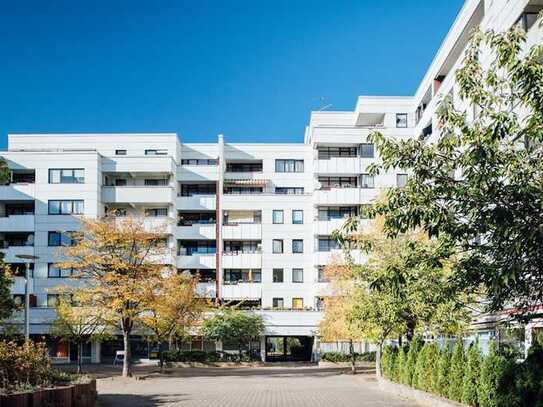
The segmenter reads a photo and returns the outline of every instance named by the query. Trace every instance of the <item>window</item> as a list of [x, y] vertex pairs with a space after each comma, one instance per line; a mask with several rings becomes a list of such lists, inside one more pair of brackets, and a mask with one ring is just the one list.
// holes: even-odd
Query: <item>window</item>
[[327, 221], [337, 219], [341, 219], [350, 217], [358, 215], [358, 208], [355, 206], [325, 207], [319, 207], [318, 212], [318, 221]]
[[284, 214], [283, 210], [273, 210], [273, 218], [272, 220], [274, 224], [283, 224], [284, 222]]
[[48, 200], [48, 214], [53, 215], [83, 214], [84, 210], [84, 200]]
[[49, 169], [49, 184], [80, 184], [84, 183], [84, 169]]
[[127, 150], [125, 149], [119, 149], [115, 150], [115, 155], [127, 155]]
[[304, 194], [304, 188], [302, 187], [276, 187], [275, 189], [275, 193], [278, 194], [295, 195], [299, 195]]
[[184, 212], [178, 211], [178, 226], [189, 226], [197, 224], [216, 224], [216, 212], [204, 212], [200, 213], [196, 212], [197, 213], [191, 212]]
[[272, 250], [273, 253], [283, 253], [283, 240], [281, 239], [273, 239]]
[[[14, 294], [13, 297], [16, 307], [23, 307], [25, 303], [25, 295], [23, 294]], [[37, 307], [37, 299], [36, 295], [30, 293], [29, 298], [29, 305], [32, 309], [33, 308]]]
[[357, 147], [318, 147], [318, 159], [328, 159], [338, 157], [357, 157]]
[[283, 173], [285, 172], [289, 173], [293, 172], [297, 172], [299, 173], [304, 172], [304, 160], [285, 159], [275, 159], [275, 172], [279, 173]]
[[145, 155], [167, 155], [168, 151], [165, 149], [146, 149], [145, 151]]
[[145, 179], [144, 181], [144, 185], [147, 186], [167, 186], [169, 182], [168, 179]]
[[48, 278], [67, 278], [75, 274], [73, 268], [60, 268], [54, 263], [49, 263], [48, 266]]
[[181, 196], [208, 195], [216, 195], [216, 186], [214, 182], [209, 184], [181, 184], [180, 187], [181, 190], [180, 193]]
[[408, 126], [408, 122], [407, 124], [408, 118], [408, 117], [407, 113], [397, 113], [396, 116], [396, 127], [399, 128], [407, 128]]
[[321, 189], [342, 188], [356, 188], [358, 184], [358, 177], [319, 177], [318, 180], [321, 185]]
[[318, 243], [318, 251], [321, 252], [328, 252], [332, 250], [339, 249], [340, 247], [337, 241], [333, 239], [329, 238], [319, 238]]
[[301, 239], [293, 239], [292, 242], [292, 253], [303, 253], [303, 240]]
[[322, 265], [318, 266], [318, 278], [317, 276], [318, 282], [329, 282], [329, 278], [327, 276], [325, 270], [326, 266]]
[[263, 168], [263, 166], [262, 162], [257, 162], [241, 163], [231, 162], [226, 164], [226, 172], [262, 172]]
[[274, 268], [273, 271], [273, 282], [276, 283], [283, 283], [284, 281], [284, 270], [279, 268]]
[[239, 194], [237, 195], [244, 194], [260, 194], [264, 191], [262, 187], [231, 187], [229, 186], [224, 188], [224, 193], [227, 194]]
[[216, 242], [213, 240], [178, 240], [178, 255], [183, 256], [214, 254], [216, 253]]
[[242, 253], [246, 253], [250, 254], [259, 253], [260, 251], [261, 242], [256, 240], [252, 241], [234, 241], [228, 240], [224, 242], [224, 250], [225, 254], [229, 254], [236, 255]]
[[369, 189], [374, 188], [374, 176], [369, 174], [362, 174], [361, 177], [361, 188], [367, 188]]
[[127, 185], [127, 181], [126, 179], [118, 178], [119, 179], [115, 179], [115, 186], [125, 186]]
[[292, 309], [296, 309], [299, 310], [304, 308], [304, 305], [303, 298], [292, 298]]
[[59, 294], [47, 294], [47, 307], [52, 308], [56, 307], [56, 306], [58, 303], [59, 298]]
[[292, 223], [295, 224], [303, 224], [303, 210], [293, 210], [292, 213]]
[[272, 301], [272, 307], [275, 308], [281, 309], [284, 308], [284, 299], [282, 298], [273, 298]]
[[251, 271], [252, 277], [252, 282], [257, 283], [261, 283], [262, 279], [261, 278], [261, 269], [254, 269]]
[[293, 269], [292, 270], [292, 282], [295, 283], [303, 283], [303, 269], [301, 268], [295, 268]]
[[360, 147], [361, 157], [364, 158], [374, 158], [374, 144], [372, 143], [362, 143]]
[[408, 178], [407, 174], [397, 174], [396, 177], [396, 181], [397, 187], [399, 187], [401, 188], [406, 186]]
[[62, 232], [48, 231], [48, 246], [54, 246], [52, 247], [61, 246], [72, 246], [76, 244], [77, 240], [73, 238], [73, 232]]
[[210, 166], [217, 165], [217, 160], [215, 159], [182, 159], [181, 161], [181, 165], [193, 165], [206, 166]]
[[145, 211], [145, 217], [163, 217], [168, 216], [168, 209], [167, 207], [165, 208], [146, 208]]

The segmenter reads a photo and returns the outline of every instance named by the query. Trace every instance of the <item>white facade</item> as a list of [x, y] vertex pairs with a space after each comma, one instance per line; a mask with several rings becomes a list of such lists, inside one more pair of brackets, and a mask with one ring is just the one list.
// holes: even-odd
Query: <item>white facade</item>
[[[7, 263], [19, 263], [16, 254], [32, 254], [38, 256], [30, 286], [36, 302], [31, 310], [31, 334], [46, 334], [54, 314], [47, 289], [70, 281], [59, 276], [50, 264], [57, 260], [50, 232], [78, 230], [78, 215], [94, 217], [103, 215], [108, 207], [143, 216], [150, 225], [166, 220], [173, 257], [161, 260], [200, 276], [199, 293], [227, 302], [244, 300], [264, 315], [267, 335], [316, 336], [321, 315], [319, 299], [330, 291], [326, 282], [319, 278], [319, 267], [342, 258], [342, 254], [327, 238], [343, 223], [343, 217], [356, 212], [361, 204], [369, 204], [385, 189], [401, 185], [407, 175], [399, 171], [391, 171], [373, 178], [366, 175], [367, 166], [379, 159], [366, 137], [376, 128], [386, 135], [398, 139], [426, 135], [431, 140], [439, 135], [435, 117], [436, 107], [442, 97], [454, 91], [454, 71], [460, 64], [470, 31], [478, 25], [483, 29], [505, 30], [517, 22], [530, 22], [543, 5], [540, 0], [467, 0], [414, 95], [406, 97], [359, 97], [354, 111], [313, 111], [302, 144], [229, 144], [219, 135], [217, 143], [180, 143], [176, 134], [111, 134], [9, 135], [8, 151], [0, 153], [13, 171], [13, 183], [0, 187], [0, 239], [7, 243], [1, 248]], [[543, 41], [543, 28], [533, 24], [528, 31], [528, 45]], [[56, 169], [77, 169], [84, 182], [74, 183], [75, 173], [60, 176], [50, 172]], [[13, 294], [23, 293], [22, 277], [15, 277]], [[355, 260], [364, 261], [360, 253], [353, 253]], [[70, 183], [56, 183], [56, 176]]]

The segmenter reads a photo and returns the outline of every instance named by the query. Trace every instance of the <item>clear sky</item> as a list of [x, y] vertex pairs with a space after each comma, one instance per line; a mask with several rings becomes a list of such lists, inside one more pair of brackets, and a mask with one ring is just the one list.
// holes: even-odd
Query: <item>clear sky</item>
[[91, 0], [0, 0], [0, 149], [6, 148], [7, 133], [88, 132], [177, 132], [183, 142], [213, 142], [219, 133], [224, 133], [227, 142], [301, 142], [310, 112], [322, 106], [321, 97], [336, 110], [352, 110], [358, 95], [409, 95], [413, 93], [463, 3], [459, 0], [175, 0]]

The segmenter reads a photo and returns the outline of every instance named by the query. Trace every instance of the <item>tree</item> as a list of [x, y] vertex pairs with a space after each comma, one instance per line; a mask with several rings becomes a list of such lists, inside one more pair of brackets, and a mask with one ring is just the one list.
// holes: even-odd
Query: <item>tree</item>
[[543, 169], [543, 67], [540, 62], [543, 51], [543, 43], [523, 52], [526, 34], [517, 25], [506, 33], [476, 32], [466, 51], [462, 66], [456, 73], [456, 92], [443, 98], [437, 113], [438, 135], [432, 143], [422, 136], [417, 139], [395, 140], [375, 131], [369, 138], [376, 146], [382, 162], [368, 169], [373, 174], [396, 167], [411, 174], [406, 186], [389, 190], [388, 199], [377, 204], [371, 212], [385, 216], [384, 230], [390, 237], [421, 227], [459, 256], [450, 279], [462, 290], [470, 286], [476, 294], [489, 298], [488, 311], [500, 310], [505, 306], [516, 307], [519, 314], [529, 315], [534, 307], [543, 303]]
[[77, 373], [82, 374], [82, 344], [108, 337], [107, 327], [104, 322], [103, 310], [94, 307], [82, 306], [77, 306], [77, 299], [74, 301], [65, 295], [61, 295], [56, 306], [57, 319], [54, 321], [51, 334], [68, 342], [75, 344], [77, 349]]
[[85, 284], [74, 290], [81, 306], [93, 308], [102, 311], [104, 322], [122, 331], [124, 346], [124, 355], [122, 376], [131, 376], [131, 355], [129, 338], [135, 326], [142, 322], [142, 318], [152, 310], [153, 304], [148, 301], [148, 293], [158, 291], [163, 287], [165, 266], [158, 262], [171, 254], [166, 246], [161, 228], [150, 230], [144, 226], [143, 219], [129, 217], [117, 219], [114, 215], [99, 219], [81, 219], [82, 232], [76, 239], [76, 245], [69, 247], [64, 247], [60, 253], [66, 258], [58, 264], [63, 268], [74, 268], [77, 278], [84, 279]]
[[[5, 264], [3, 260], [3, 255], [4, 254], [0, 253], [0, 321], [4, 320], [12, 315], [13, 311], [17, 308], [12, 295], [11, 294], [11, 287], [12, 283], [13, 283], [8, 265]], [[6, 330], [4, 326], [3, 331]]]
[[9, 183], [10, 179], [10, 171], [8, 166], [6, 162], [3, 158], [0, 157], [0, 185], [5, 185]]
[[478, 402], [481, 407], [498, 407], [498, 391], [500, 383], [500, 378], [502, 377], [504, 368], [506, 362], [502, 355], [498, 355], [496, 344], [493, 340], [490, 344], [488, 353], [484, 358], [481, 364], [480, 375], [478, 390]]
[[463, 345], [462, 340], [458, 339], [454, 347], [451, 358], [450, 378], [449, 382], [448, 397], [449, 398], [456, 401], [461, 401], [462, 397], [463, 388], [464, 370], [465, 359]]
[[141, 317], [142, 326], [146, 329], [152, 332], [152, 336], [154, 341], [159, 344], [160, 362], [161, 368], [163, 368], [163, 359], [162, 344], [168, 341], [168, 350], [171, 349], [172, 340], [176, 338], [188, 336], [188, 330], [201, 320], [202, 314], [207, 304], [197, 295], [196, 291], [197, 279], [193, 277], [180, 274], [171, 274], [164, 277], [159, 289], [147, 292], [147, 299], [149, 311]]
[[261, 316], [245, 311], [227, 308], [222, 308], [215, 313], [212, 317], [204, 321], [202, 325], [202, 333], [204, 337], [210, 340], [217, 341], [230, 342], [236, 344], [239, 352], [239, 361], [242, 361], [242, 348], [244, 344], [249, 344], [252, 339], [261, 335], [264, 330], [263, 320]]
[[463, 380], [462, 391], [462, 402], [471, 406], [477, 405], [478, 399], [478, 394], [480, 371], [480, 358], [481, 358], [477, 342], [475, 342], [470, 345], [467, 355], [467, 362]]

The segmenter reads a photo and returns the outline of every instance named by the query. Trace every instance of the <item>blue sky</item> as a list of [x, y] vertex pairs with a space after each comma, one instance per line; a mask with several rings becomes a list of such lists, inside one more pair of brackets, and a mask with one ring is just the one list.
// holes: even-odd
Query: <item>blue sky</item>
[[413, 93], [461, 6], [463, 0], [390, 0], [385, 2], [370, 0], [197, 0], [188, 1], [54, 0], [48, 1], [0, 0], [0, 149], [6, 148], [8, 133], [87, 132], [177, 132], [184, 142], [215, 142], [217, 134], [224, 133], [227, 142], [300, 142], [311, 111], [322, 106], [321, 97], [333, 105], [332, 110], [352, 110], [358, 95], [408, 95]]

